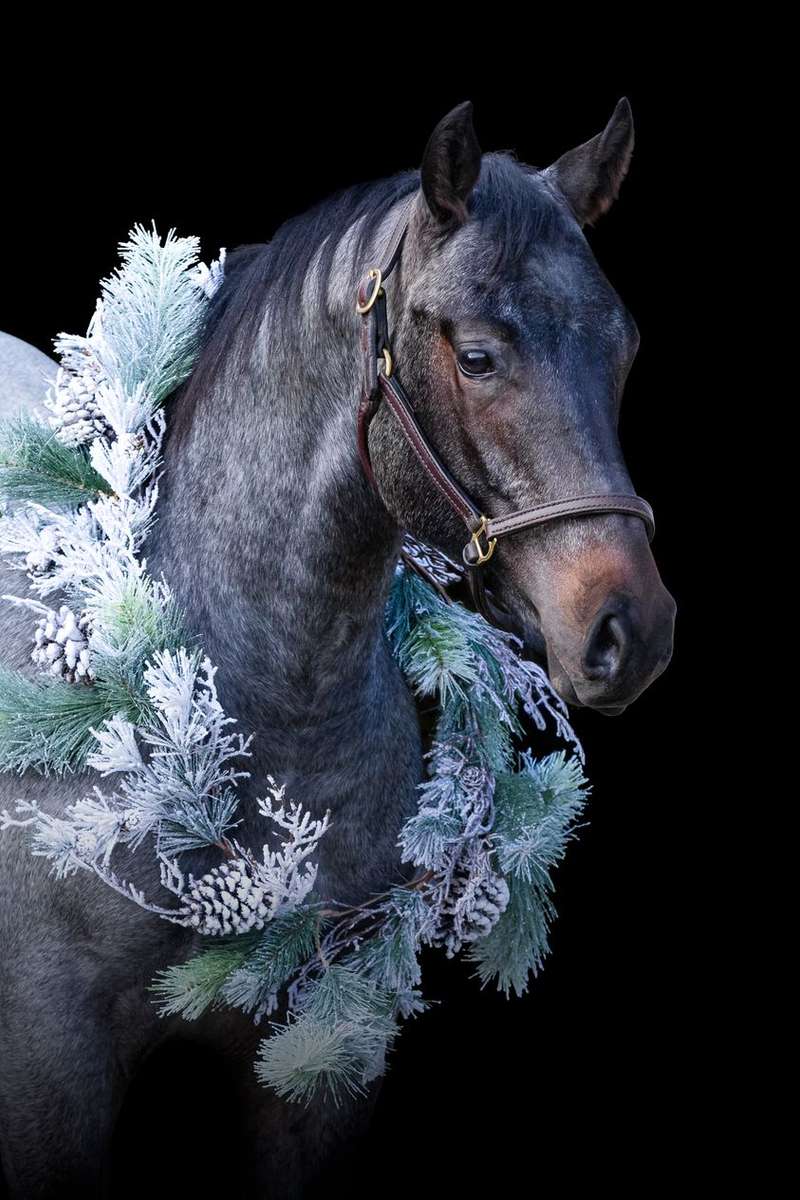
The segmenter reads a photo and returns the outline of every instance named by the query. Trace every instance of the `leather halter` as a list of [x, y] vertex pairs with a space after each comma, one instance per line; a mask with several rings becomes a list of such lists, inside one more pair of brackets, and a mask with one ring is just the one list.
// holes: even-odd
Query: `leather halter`
[[445, 467], [416, 419], [412, 402], [396, 376], [390, 348], [385, 292], [382, 285], [397, 263], [408, 226], [411, 205], [404, 201], [401, 214], [393, 229], [378, 266], [371, 268], [358, 287], [356, 310], [362, 317], [362, 347], [364, 359], [364, 374], [357, 421], [358, 450], [365, 473], [375, 489], [379, 491], [370, 460], [368, 441], [369, 426], [383, 399], [395, 417], [401, 430], [432, 483], [465, 525], [470, 536], [462, 552], [473, 600], [478, 611], [494, 625], [509, 629], [509, 617], [490, 601], [485, 589], [483, 567], [492, 556], [498, 538], [563, 518], [604, 513], [619, 513], [639, 517], [645, 524], [651, 542], [655, 531], [653, 511], [648, 503], [637, 495], [607, 493], [572, 496], [494, 518], [484, 515]]

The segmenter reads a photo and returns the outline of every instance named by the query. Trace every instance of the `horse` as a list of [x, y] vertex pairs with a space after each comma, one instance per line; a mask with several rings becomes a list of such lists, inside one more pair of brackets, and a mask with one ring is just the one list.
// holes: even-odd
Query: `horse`
[[[419, 168], [344, 189], [282, 225], [269, 243], [240, 247], [229, 255], [224, 282], [212, 300], [195, 369], [171, 398], [158, 519], [145, 547], [149, 572], [166, 577], [204, 651], [217, 666], [220, 701], [255, 738], [248, 792], [263, 796], [270, 775], [316, 816], [330, 810], [333, 821], [319, 848], [315, 895], [356, 903], [404, 877], [396, 836], [415, 809], [424, 763], [419, 711], [385, 639], [384, 609], [405, 532], [459, 559], [465, 532], [384, 404], [367, 432], [375, 487], [367, 478], [357, 450], [356, 423], [362, 373], [357, 288], [403, 211], [409, 214], [402, 257], [385, 285], [394, 360], [426, 435], [455, 478], [489, 513], [502, 514], [572, 494], [634, 493], [616, 431], [622, 392], [640, 340], [636, 323], [598, 265], [585, 235], [617, 197], [631, 160], [635, 133], [629, 101], [622, 97], [603, 131], [540, 170], [508, 151], [482, 153], [468, 101], [449, 111], [430, 133]], [[179, 1034], [224, 1051], [235, 1076], [225, 1104], [238, 1103], [249, 1183], [271, 1196], [298, 1196], [340, 1148], [364, 1134], [378, 1087], [336, 1106], [321, 1098], [303, 1110], [276, 1097], [256, 1080], [252, 1064], [263, 1032], [238, 1011], [212, 1011], [192, 1025], [159, 1016], [146, 987], [158, 970], [191, 954], [197, 935], [141, 912], [85, 871], [56, 883], [18, 835], [0, 838], [0, 1154], [14, 1197], [105, 1194], [112, 1132], [130, 1082], [156, 1047]], [[513, 617], [525, 646], [542, 655], [551, 681], [566, 703], [613, 715], [632, 703], [665, 668], [671, 656], [676, 603], [661, 581], [644, 524], [634, 513], [572, 514], [502, 539], [485, 569], [493, 597]], [[1, 807], [25, 797], [56, 813], [90, 790], [85, 777], [3, 776]], [[29, 654], [29, 617], [7, 605], [0, 637], [8, 665], [22, 668]], [[142, 853], [122, 871], [149, 895], [158, 881]], [[240, 841], [256, 846], [261, 830], [245, 799]], [[1, 591], [19, 591], [19, 575], [6, 573]]]

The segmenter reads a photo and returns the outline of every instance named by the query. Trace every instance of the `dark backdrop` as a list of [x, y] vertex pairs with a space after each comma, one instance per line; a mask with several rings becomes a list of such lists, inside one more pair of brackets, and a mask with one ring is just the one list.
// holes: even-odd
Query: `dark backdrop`
[[[447, 79], [423, 69], [376, 91], [371, 70], [310, 76], [294, 58], [281, 73], [231, 75], [214, 87], [212, 60], [197, 60], [173, 85], [155, 58], [136, 79], [123, 75], [100, 88], [94, 75], [47, 64], [51, 103], [37, 115], [23, 105], [7, 114], [4, 131], [7, 178], [1, 328], [48, 351], [58, 330], [83, 331], [94, 306], [98, 280], [114, 266], [116, 246], [136, 220], [200, 236], [207, 261], [220, 247], [268, 239], [281, 222], [339, 187], [417, 165], [431, 127], [455, 103], [472, 98], [482, 148], [512, 150], [539, 167], [602, 129], [621, 94], [631, 100], [638, 140], [619, 202], [588, 236], [601, 266], [636, 318], [643, 341], [627, 385], [620, 430], [634, 485], [654, 505], [658, 529], [653, 551], [678, 607], [674, 660], [666, 673], [619, 719], [575, 713], [593, 787], [588, 822], [557, 875], [558, 917], [547, 967], [524, 998], [510, 1001], [479, 988], [462, 965], [426, 957], [426, 993], [442, 1003], [404, 1028], [367, 1144], [327, 1178], [353, 1195], [429, 1194], [437, 1184], [470, 1196], [490, 1182], [495, 1190], [546, 1182], [606, 1184], [647, 1195], [657, 1182], [678, 1182], [692, 1164], [695, 1182], [714, 1169], [705, 1117], [721, 1096], [715, 1010], [709, 987], [716, 952], [709, 848], [699, 835], [718, 815], [718, 799], [702, 788], [694, 769], [703, 749], [693, 711], [701, 658], [715, 634], [702, 623], [695, 579], [701, 552], [691, 486], [700, 484], [707, 368], [702, 355], [711, 290], [713, 139], [725, 98], [707, 81], [701, 90], [677, 66], [671, 88], [643, 72], [542, 70], [534, 59], [506, 57], [494, 77], [466, 65]], [[216, 1147], [233, 1147], [235, 1130], [215, 1097], [213, 1064], [199, 1068], [177, 1047], [137, 1086], [118, 1135], [118, 1196], [160, 1196], [171, 1180], [200, 1195], [223, 1194], [231, 1163], [228, 1153], [198, 1154], [155, 1178], [153, 1164], [162, 1151], [216, 1130]]]

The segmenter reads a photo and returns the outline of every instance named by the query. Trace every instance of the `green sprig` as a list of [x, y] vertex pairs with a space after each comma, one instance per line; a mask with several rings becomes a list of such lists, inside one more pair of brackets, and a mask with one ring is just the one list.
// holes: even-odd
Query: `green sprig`
[[101, 494], [112, 495], [108, 482], [92, 467], [87, 451], [63, 446], [47, 427], [29, 415], [20, 416], [0, 423], [0, 495], [10, 503], [35, 502], [51, 508], [73, 508], [97, 498]]
[[0, 770], [21, 773], [29, 769], [46, 774], [59, 774], [83, 767], [87, 754], [97, 746], [90, 730], [115, 714], [114, 700], [100, 687], [90, 687], [54, 679], [32, 680], [18, 672], [0, 666]]
[[258, 938], [258, 934], [251, 933], [219, 941], [191, 957], [186, 962], [174, 965], [158, 973], [149, 989], [161, 1000], [159, 1016], [179, 1015], [188, 1020], [196, 1020], [218, 1000], [219, 994], [227, 979], [247, 958]]

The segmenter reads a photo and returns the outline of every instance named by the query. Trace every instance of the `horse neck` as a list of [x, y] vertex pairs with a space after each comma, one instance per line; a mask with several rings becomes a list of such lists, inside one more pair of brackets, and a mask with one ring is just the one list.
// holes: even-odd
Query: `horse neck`
[[[283, 745], [292, 726], [307, 730], [358, 718], [374, 699], [377, 676], [390, 669], [382, 618], [402, 534], [364, 477], [357, 453], [355, 430], [361, 366], [354, 300], [358, 267], [352, 260], [351, 238], [344, 238], [337, 248], [329, 278], [317, 278], [313, 262], [304, 285], [302, 311], [279, 337], [275, 331], [268, 301], [258, 338], [231, 342], [223, 368], [206, 389], [188, 389], [176, 398], [167, 447], [159, 523], [147, 552], [152, 572], [164, 572], [205, 651], [218, 666], [221, 699], [241, 720], [280, 730]], [[375, 234], [381, 239], [396, 217], [392, 210]]]

